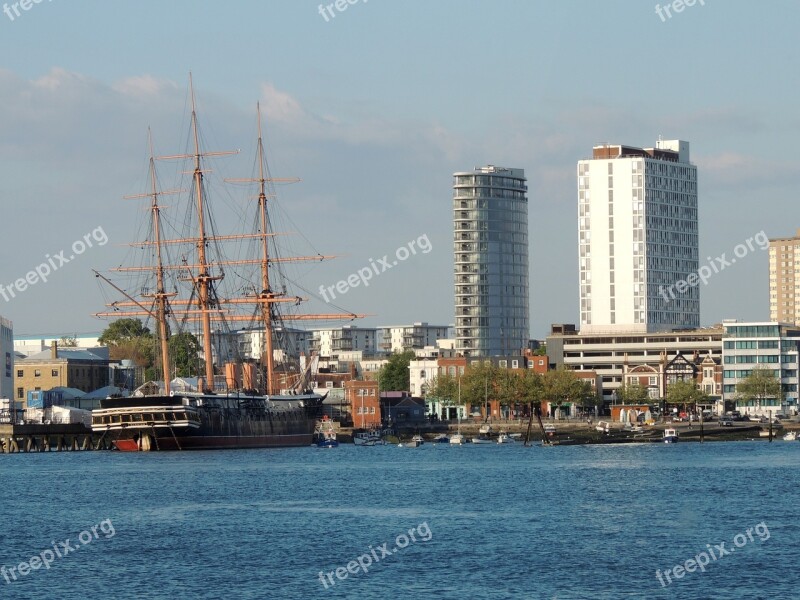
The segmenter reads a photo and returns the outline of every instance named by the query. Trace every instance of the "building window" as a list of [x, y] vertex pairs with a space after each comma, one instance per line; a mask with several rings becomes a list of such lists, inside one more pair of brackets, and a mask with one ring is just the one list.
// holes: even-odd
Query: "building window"
[[40, 377], [41, 375], [41, 371], [37, 369], [34, 372], [34, 376], [36, 377]]
[[517, 360], [512, 360], [512, 368], [516, 369], [519, 368], [519, 361]]
[[57, 377], [59, 376], [59, 372], [58, 369], [52, 369], [51, 372], [51, 376], [53, 377]]
[[20, 387], [18, 388], [17, 389], [17, 398], [20, 399], [24, 399], [24, 388]]
[[334, 382], [330, 381], [329, 381], [327, 382], [326, 383], [326, 388], [333, 388], [334, 386]]
[[23, 370], [17, 370], [17, 377], [20, 378], [24, 376], [24, 374]]
[[374, 415], [375, 413], [375, 407], [373, 406], [374, 407], [369, 407], [370, 414]]

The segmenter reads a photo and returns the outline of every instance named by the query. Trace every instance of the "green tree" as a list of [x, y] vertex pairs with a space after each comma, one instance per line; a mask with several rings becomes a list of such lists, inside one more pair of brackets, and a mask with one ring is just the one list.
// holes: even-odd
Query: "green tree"
[[59, 347], [77, 347], [77, 340], [76, 336], [64, 336], [60, 338], [58, 343]]
[[471, 366], [466, 370], [464, 375], [461, 380], [461, 396], [464, 404], [483, 407], [485, 410], [487, 400], [495, 399], [495, 385], [498, 379], [498, 369], [492, 365], [490, 361], [482, 361], [477, 365]]
[[153, 365], [156, 340], [150, 331], [139, 319], [125, 318], [113, 322], [105, 329], [98, 340], [100, 344], [109, 347], [109, 356], [113, 360], [131, 359], [138, 366], [148, 368]]
[[692, 380], [679, 380], [667, 385], [666, 403], [672, 405], [682, 405], [685, 411], [690, 406], [696, 407], [698, 403], [703, 404], [709, 402], [709, 395], [704, 391], [697, 387], [696, 383]]
[[169, 340], [169, 351], [171, 366], [175, 377], [192, 377], [199, 376], [204, 370], [204, 362], [199, 357], [201, 350], [199, 342], [195, 336], [188, 332], [184, 332], [171, 336]]
[[415, 356], [414, 350], [406, 350], [402, 352], [394, 354], [389, 358], [387, 363], [381, 367], [378, 376], [380, 391], [408, 391], [410, 387], [410, 375], [409, 368], [410, 362]]
[[632, 405], [645, 404], [651, 401], [649, 394], [649, 389], [645, 386], [638, 382], [621, 385], [616, 391], [617, 397], [621, 404]]
[[547, 371], [543, 376], [543, 395], [545, 399], [555, 403], [558, 410], [566, 403], [573, 402], [582, 404], [585, 398], [592, 393], [590, 383], [578, 377], [573, 370], [564, 367], [560, 367], [555, 370]]
[[761, 407], [766, 406], [766, 399], [778, 399], [781, 405], [783, 401], [784, 395], [780, 380], [772, 369], [764, 368], [753, 369], [751, 374], [743, 380], [736, 384], [736, 391], [739, 398], [746, 401], [757, 400]]

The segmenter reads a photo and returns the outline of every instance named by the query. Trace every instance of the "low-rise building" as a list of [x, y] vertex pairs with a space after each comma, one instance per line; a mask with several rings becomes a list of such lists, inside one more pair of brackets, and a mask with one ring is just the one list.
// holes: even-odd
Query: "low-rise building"
[[427, 346], [435, 346], [439, 340], [445, 340], [450, 338], [452, 333], [452, 327], [444, 325], [430, 325], [426, 322], [417, 322], [410, 325], [379, 326], [376, 330], [377, 338], [377, 350], [382, 353], [390, 354], [401, 352], [407, 349], [421, 349]]
[[15, 366], [15, 391], [14, 398], [18, 401], [26, 402], [28, 391], [44, 391], [59, 387], [75, 388], [84, 392], [90, 392], [102, 387], [109, 385], [109, 367], [108, 348], [103, 347], [90, 349], [70, 348], [60, 348], [55, 341], [48, 351], [35, 354], [18, 361]]
[[[758, 416], [767, 416], [771, 413], [798, 414], [798, 377], [800, 349], [800, 327], [776, 322], [747, 322], [727, 321], [723, 323], [726, 333], [723, 348], [723, 397], [726, 409], [739, 411], [743, 414]], [[756, 369], [770, 369], [780, 381], [783, 389], [784, 398], [768, 397], [746, 400], [737, 392], [737, 384], [750, 375]]]
[[[693, 329], [682, 329], [669, 332], [643, 333], [597, 333], [585, 334], [576, 331], [574, 325], [554, 325], [546, 343], [548, 356], [552, 365], [556, 367], [563, 365], [577, 371], [595, 371], [602, 379], [602, 391], [606, 412], [617, 399], [616, 392], [627, 377], [646, 377], [647, 386], [653, 390], [651, 394], [654, 400], [665, 396], [669, 373], [676, 377], [685, 377], [685, 369], [679, 356], [689, 359], [695, 369], [707, 359], [721, 365], [722, 357], [722, 341], [725, 331], [722, 325]], [[710, 386], [715, 376], [706, 379], [707, 370], [701, 370], [701, 385]], [[717, 396], [722, 391], [715, 389]]]
[[380, 427], [382, 420], [379, 386], [377, 381], [354, 381], [344, 382], [345, 399], [349, 406], [354, 427], [367, 428]]

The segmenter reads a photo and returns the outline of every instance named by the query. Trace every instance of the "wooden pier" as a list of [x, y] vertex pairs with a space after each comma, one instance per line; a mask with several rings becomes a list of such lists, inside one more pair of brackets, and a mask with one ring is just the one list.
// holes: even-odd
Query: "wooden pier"
[[43, 424], [21, 425], [0, 424], [0, 452], [6, 454], [15, 453], [62, 451], [99, 450], [112, 448], [111, 441], [105, 436], [95, 434], [88, 428], [81, 424]]

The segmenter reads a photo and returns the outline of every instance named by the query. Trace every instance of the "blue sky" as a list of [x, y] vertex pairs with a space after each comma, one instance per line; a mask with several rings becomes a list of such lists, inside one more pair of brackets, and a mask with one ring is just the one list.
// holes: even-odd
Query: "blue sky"
[[[141, 207], [121, 197], [145, 190], [146, 129], [152, 125], [158, 153], [182, 152], [185, 143], [188, 72], [193, 71], [204, 135], [211, 149], [242, 148], [242, 155], [219, 163], [226, 176], [248, 176], [252, 167], [254, 104], [260, 100], [265, 111], [269, 162], [275, 175], [301, 177], [302, 183], [281, 189], [279, 201], [293, 224], [311, 240], [314, 249], [342, 258], [302, 271], [306, 288], [330, 285], [424, 234], [434, 247], [340, 298], [341, 307], [370, 315], [368, 325], [412, 322], [453, 323], [451, 173], [486, 164], [525, 168], [529, 186], [532, 337], [544, 337], [552, 323], [578, 320], [576, 161], [590, 154], [592, 146], [605, 142], [652, 146], [659, 136], [689, 140], [699, 169], [701, 256], [717, 256], [763, 230], [770, 237], [791, 235], [800, 224], [796, 187], [799, 167], [793, 152], [799, 126], [796, 34], [800, 5], [797, 1], [704, 0], [662, 22], [653, 2], [638, 0], [594, 2], [360, 0], [327, 21], [318, 12], [319, 2], [273, 1], [192, 2], [43, 0], [12, 20], [0, 13], [0, 284], [9, 284], [98, 226], [108, 235], [109, 244], [89, 250], [8, 302], [0, 296], [0, 314], [14, 321], [17, 334], [99, 331], [107, 324], [89, 316], [103, 309], [104, 295], [90, 270], [119, 265], [135, 235]], [[712, 324], [724, 318], [768, 320], [767, 252], [757, 250], [701, 287], [702, 323]]]

